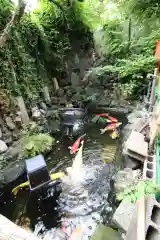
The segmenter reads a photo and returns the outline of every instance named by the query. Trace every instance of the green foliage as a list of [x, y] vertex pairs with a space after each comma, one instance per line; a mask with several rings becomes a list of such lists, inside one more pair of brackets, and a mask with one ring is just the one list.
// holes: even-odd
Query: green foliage
[[140, 180], [136, 182], [135, 182], [131, 185], [127, 187], [124, 191], [117, 194], [117, 200], [121, 201], [122, 200], [126, 200], [131, 202], [135, 202], [138, 199], [143, 196], [146, 196], [156, 194], [159, 190], [160, 192], [160, 186], [154, 183], [150, 180]]
[[[78, 14], [77, 16], [75, 11], [77, 6], [68, 4], [68, 0], [56, 1], [57, 4], [48, 0], [41, 0], [39, 8], [30, 13], [25, 13], [20, 22], [15, 25], [13, 25], [9, 34], [9, 39], [5, 47], [0, 49], [0, 53], [2, 57], [0, 63], [0, 81], [1, 87], [9, 90], [14, 96], [21, 95], [25, 98], [26, 103], [30, 103], [36, 101], [41, 97], [43, 86], [46, 85], [52, 86], [51, 78], [53, 77], [60, 76], [60, 72], [64, 70], [65, 63], [68, 52], [71, 48], [71, 44], [75, 37], [81, 36], [82, 37], [86, 35], [88, 29]], [[0, 0], [1, 7], [0, 12], [0, 30], [2, 31], [11, 18], [14, 7], [9, 0]]]
[[114, 1], [120, 5], [120, 7], [125, 8], [125, 9], [128, 14], [133, 14], [141, 19], [152, 18], [150, 17], [157, 16], [158, 18], [160, 11], [160, 2], [157, 0], [123, 0], [116, 0]]
[[[104, 63], [92, 71], [99, 75], [105, 74], [105, 72], [118, 73], [119, 79], [119, 85], [126, 98], [131, 95], [138, 93], [138, 89], [143, 86], [146, 73], [153, 70], [154, 62], [153, 55], [156, 43], [160, 36], [159, 23], [160, 4], [158, 1], [144, 0], [107, 0], [103, 1], [93, 0], [86, 0], [82, 2], [77, 0], [72, 1], [64, 0], [63, 1], [57, 0], [54, 2], [47, 0], [41, 0], [39, 8], [30, 13], [25, 13], [19, 24], [13, 26], [9, 35], [9, 40], [4, 48], [0, 49], [0, 53], [2, 57], [0, 63], [0, 79], [1, 87], [8, 90], [14, 95], [22, 95], [29, 102], [38, 100], [42, 94], [43, 85], [48, 85], [52, 86], [51, 78], [62, 75], [60, 73], [65, 70], [66, 57], [68, 53], [74, 45], [76, 39], [81, 40], [86, 45], [92, 43], [92, 31], [96, 49], [100, 56], [105, 58]], [[0, 10], [0, 30], [2, 31], [11, 18], [14, 7], [10, 0], [0, 0], [1, 9]]]
[[20, 154], [22, 158], [32, 157], [37, 155], [38, 154], [42, 153], [51, 149], [53, 142], [54, 144], [54, 139], [50, 136], [47, 134], [40, 133], [38, 134], [31, 135], [27, 135], [23, 138], [22, 143], [22, 150], [21, 154]]
[[147, 1], [131, 0], [114, 0], [110, 3], [116, 3], [116, 11], [118, 6], [120, 15], [111, 19], [106, 18], [105, 21], [98, 30], [94, 31], [94, 35], [95, 45], [97, 50], [99, 54], [107, 59], [104, 64], [94, 69], [95, 74], [102, 75], [109, 72], [114, 73], [118, 73], [119, 79], [119, 85], [122, 91], [124, 90], [125, 94], [125, 98], [138, 94], [140, 88], [144, 86], [144, 79], [148, 72], [152, 72], [155, 65], [155, 61], [153, 56], [155, 48], [157, 42], [160, 38], [159, 23], [159, 19], [156, 17], [159, 13], [159, 1]]

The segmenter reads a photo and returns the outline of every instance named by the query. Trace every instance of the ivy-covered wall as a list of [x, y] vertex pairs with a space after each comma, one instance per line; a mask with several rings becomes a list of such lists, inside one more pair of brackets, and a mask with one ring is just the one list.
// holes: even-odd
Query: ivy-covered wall
[[[68, 0], [52, 2], [52, 1], [45, 0], [41, 2], [40, 7], [31, 13], [25, 13], [21, 19], [20, 22], [12, 26], [8, 40], [4, 46], [0, 50], [1, 57], [0, 68], [0, 84], [2, 89], [8, 89], [13, 96], [22, 95], [25, 99], [26, 102], [31, 100], [35, 101], [40, 98], [43, 85], [53, 85], [52, 78], [57, 76], [61, 77], [61, 72], [65, 70], [65, 62], [67, 56], [72, 49], [73, 43], [78, 39], [82, 40], [89, 34], [89, 28], [81, 20], [75, 10], [75, 4], [71, 5]], [[0, 30], [2, 31], [11, 18], [14, 7], [9, 0], [0, 0]]]

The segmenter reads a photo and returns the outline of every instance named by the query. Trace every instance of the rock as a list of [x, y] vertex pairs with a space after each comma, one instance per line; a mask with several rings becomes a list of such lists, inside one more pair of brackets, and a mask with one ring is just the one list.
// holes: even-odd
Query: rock
[[11, 118], [12, 117], [6, 117], [5, 120], [7, 126], [10, 130], [14, 130], [16, 128], [14, 123]]
[[110, 227], [108, 227], [102, 224], [101, 224], [98, 226], [97, 227], [94, 234], [93, 235], [90, 239], [93, 240], [121, 240], [120, 234], [115, 230]]
[[21, 161], [12, 162], [8, 164], [6, 168], [5, 167], [3, 171], [4, 179], [5, 184], [8, 184], [14, 181], [24, 173], [25, 173], [26, 169], [25, 171], [25, 161], [23, 160], [19, 160]]
[[34, 107], [31, 109], [32, 113], [32, 117], [35, 121], [36, 120], [40, 119], [41, 115], [41, 113], [38, 107]]
[[46, 110], [40, 109], [41, 114], [44, 115], [45, 115], [46, 112], [44, 111]]
[[51, 99], [51, 103], [56, 105], [57, 103], [58, 105], [58, 98], [56, 97], [52, 97]]
[[76, 90], [72, 88], [69, 88], [66, 93], [68, 97], [70, 97], [76, 93]]
[[19, 153], [20, 153], [22, 149], [22, 145], [21, 141], [16, 141], [18, 142], [15, 142], [12, 146], [8, 148], [7, 152], [5, 154], [5, 158], [8, 160], [12, 160], [16, 158], [17, 159], [19, 155]]
[[0, 125], [1, 127], [5, 124], [3, 119], [2, 118], [1, 116], [0, 119]]
[[130, 223], [132, 219], [133, 214], [135, 214], [136, 208], [135, 204], [132, 203], [128, 201], [123, 200], [120, 204], [113, 216], [113, 223], [125, 233], [128, 231]]
[[68, 85], [66, 86], [65, 86], [62, 88], [66, 91], [72, 88]]
[[80, 102], [84, 100], [85, 97], [82, 95], [77, 93], [77, 94], [73, 96], [72, 101], [76, 101]]
[[20, 135], [20, 131], [16, 130], [18, 131], [13, 131], [12, 136], [13, 136], [13, 140], [16, 141], [19, 139]]
[[10, 131], [6, 128], [4, 128], [3, 141], [4, 139], [5, 143], [9, 145], [12, 144], [13, 141], [12, 136], [12, 132]]
[[77, 54], [75, 54], [74, 59], [74, 64], [78, 67], [80, 62], [79, 58]]
[[144, 118], [142, 119], [146, 118], [147, 120], [148, 116], [148, 112], [143, 108], [141, 110], [137, 110], [137, 109], [130, 114], [129, 114], [127, 118], [128, 118], [128, 122], [131, 123], [132, 123], [136, 120], [135, 119], [139, 118], [137, 119]]
[[140, 175], [140, 171], [139, 170], [135, 170], [133, 171], [132, 169], [128, 168], [124, 168], [124, 169], [117, 172], [112, 178], [112, 179], [114, 182], [114, 187], [116, 192], [119, 192], [124, 191], [125, 188], [130, 185], [137, 179], [138, 179]]
[[2, 134], [2, 129], [0, 127], [0, 138], [2, 138], [3, 132]]
[[109, 107], [111, 102], [111, 100], [108, 96], [108, 98], [103, 97], [103, 99], [102, 99], [98, 102], [98, 106], [101, 107]]
[[53, 122], [54, 121], [49, 119], [48, 121], [47, 128], [48, 126], [48, 131], [53, 134], [54, 134], [60, 131], [60, 121], [57, 120]]
[[44, 102], [40, 102], [39, 104], [41, 109], [43, 109], [45, 112], [47, 110], [47, 106]]
[[71, 84], [73, 88], [78, 87], [80, 83], [80, 78], [76, 73], [72, 72], [71, 75]]
[[43, 93], [44, 97], [46, 103], [50, 104], [51, 102], [49, 91], [48, 87], [46, 85], [43, 89]]
[[8, 149], [7, 145], [6, 144], [3, 140], [0, 140], [0, 153], [6, 152]]
[[138, 161], [135, 159], [125, 155], [124, 158], [124, 162], [125, 168], [131, 168], [132, 170], [136, 170], [140, 168], [141, 166], [141, 165], [140, 161]]
[[51, 119], [55, 118], [53, 119], [59, 118], [58, 110], [48, 110], [46, 114], [46, 118], [53, 118]]
[[14, 120], [17, 126], [20, 127], [22, 126], [22, 121], [20, 116], [16, 116], [16, 118]]
[[60, 88], [56, 91], [58, 92], [55, 94], [59, 97], [62, 97], [64, 94], [64, 89]]
[[66, 96], [64, 96], [59, 99], [59, 103], [60, 107], [66, 107], [67, 101]]

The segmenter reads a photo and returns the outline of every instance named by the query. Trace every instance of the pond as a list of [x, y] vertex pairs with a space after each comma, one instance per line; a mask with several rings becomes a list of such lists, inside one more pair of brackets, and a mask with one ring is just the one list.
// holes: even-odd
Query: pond
[[[79, 183], [65, 183], [59, 184], [55, 187], [49, 190], [44, 196], [30, 193], [24, 190], [19, 192], [16, 198], [10, 197], [1, 198], [0, 212], [7, 217], [25, 228], [31, 228], [37, 234], [45, 239], [56, 239], [68, 239], [74, 227], [85, 225], [85, 233], [82, 239], [88, 239], [93, 233], [97, 224], [101, 222], [107, 223], [113, 210], [113, 203], [108, 196], [113, 196], [113, 190], [110, 183], [112, 176], [120, 166], [120, 153], [117, 155], [119, 140], [112, 140], [108, 133], [101, 135], [100, 130], [101, 126], [90, 123], [87, 125], [86, 134], [83, 151], [83, 174]], [[60, 138], [57, 141], [56, 145], [52, 150], [47, 159], [48, 168], [54, 172], [62, 171], [71, 166], [75, 156], [70, 154], [68, 147], [72, 145], [74, 140], [66, 137]], [[119, 116], [117, 118], [125, 124], [126, 120], [124, 116]], [[55, 231], [58, 229], [61, 236], [58, 238]], [[23, 219], [18, 217], [22, 212]], [[62, 238], [63, 233], [66, 238]]]

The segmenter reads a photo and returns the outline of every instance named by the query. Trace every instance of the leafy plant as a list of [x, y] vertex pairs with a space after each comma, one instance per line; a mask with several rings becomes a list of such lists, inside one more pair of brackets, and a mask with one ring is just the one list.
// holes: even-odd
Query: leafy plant
[[127, 187], [124, 191], [117, 194], [117, 200], [121, 201], [122, 200], [126, 200], [131, 202], [135, 202], [138, 199], [143, 196], [146, 196], [156, 194], [159, 190], [160, 192], [160, 186], [154, 183], [150, 180], [140, 180], [133, 183], [133, 184]]
[[22, 141], [22, 146], [21, 157], [25, 158], [29, 157], [33, 157], [40, 153], [42, 153], [51, 149], [52, 145], [53, 144], [55, 140], [50, 136], [48, 134], [38, 133], [40, 134], [28, 135], [30, 136], [25, 136]]

